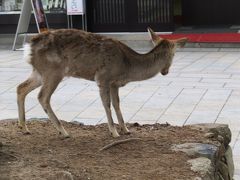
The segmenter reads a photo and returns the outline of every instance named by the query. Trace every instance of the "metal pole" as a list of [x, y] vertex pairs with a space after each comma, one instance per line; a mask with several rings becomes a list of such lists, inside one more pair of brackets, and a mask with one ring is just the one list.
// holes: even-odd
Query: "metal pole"
[[74, 28], [73, 27], [72, 15], [70, 15], [70, 28]]
[[84, 15], [83, 13], [82, 16], [82, 29], [85, 30]]

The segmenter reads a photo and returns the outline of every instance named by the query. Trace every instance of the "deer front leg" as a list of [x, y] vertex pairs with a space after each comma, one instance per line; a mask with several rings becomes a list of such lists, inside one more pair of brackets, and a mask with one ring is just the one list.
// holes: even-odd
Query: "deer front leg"
[[120, 102], [119, 99], [119, 87], [112, 85], [111, 86], [111, 90], [110, 88], [111, 96], [112, 104], [115, 110], [119, 124], [121, 128], [121, 132], [122, 130], [125, 134], [129, 134], [130, 132], [126, 126], [124, 122], [122, 114], [120, 109], [119, 102]]
[[69, 135], [64, 128], [61, 123], [56, 116], [51, 107], [50, 103], [50, 99], [52, 94], [61, 80], [63, 78], [57, 77], [59, 76], [54, 77], [54, 75], [52, 75], [45, 78], [44, 77], [43, 85], [41, 89], [38, 97], [39, 101], [42, 106], [44, 110], [47, 114], [50, 120], [58, 131], [65, 137], [69, 137]]
[[104, 85], [103, 87], [100, 83], [99, 87], [100, 89], [100, 94], [103, 105], [107, 116], [108, 122], [108, 124], [109, 130], [113, 137], [119, 137], [119, 135], [114, 124], [111, 113], [110, 104], [111, 103], [110, 100], [110, 90], [109, 85]]
[[19, 117], [18, 121], [18, 125], [23, 131], [23, 133], [27, 134], [31, 133], [30, 132], [27, 127], [25, 121], [25, 99], [28, 93], [35, 89], [41, 85], [41, 76], [34, 70], [29, 78], [18, 86], [17, 89], [17, 95], [18, 113]]

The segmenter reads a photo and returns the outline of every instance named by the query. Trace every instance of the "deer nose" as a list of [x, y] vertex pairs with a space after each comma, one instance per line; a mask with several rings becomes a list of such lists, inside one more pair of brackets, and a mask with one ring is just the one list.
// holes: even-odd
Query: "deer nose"
[[168, 70], [164, 70], [162, 71], [161, 72], [162, 75], [167, 75], [168, 74]]

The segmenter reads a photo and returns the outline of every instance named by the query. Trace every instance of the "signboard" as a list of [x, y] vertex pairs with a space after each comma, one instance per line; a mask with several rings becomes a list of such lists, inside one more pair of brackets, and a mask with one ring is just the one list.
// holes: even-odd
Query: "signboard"
[[39, 32], [42, 32], [47, 31], [48, 27], [46, 17], [44, 12], [43, 5], [41, 0], [32, 0], [31, 3], [32, 1], [32, 5], [34, 13], [35, 18]]
[[48, 29], [48, 25], [47, 21], [43, 8], [42, 1], [40, 0], [24, 0], [23, 3], [23, 5], [19, 19], [17, 29], [14, 40], [13, 47], [12, 49], [15, 50], [16, 43], [19, 35], [21, 34], [25, 34], [25, 35], [24, 42], [25, 40], [28, 29], [32, 12], [33, 9], [37, 27], [39, 33], [47, 30]]
[[67, 15], [81, 15], [85, 14], [85, 4], [84, 0], [67, 0]]

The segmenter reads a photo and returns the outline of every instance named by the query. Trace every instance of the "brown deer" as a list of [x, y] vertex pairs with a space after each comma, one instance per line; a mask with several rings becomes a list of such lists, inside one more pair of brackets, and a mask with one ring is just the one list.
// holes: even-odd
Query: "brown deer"
[[33, 69], [29, 78], [17, 87], [17, 96], [19, 119], [19, 127], [26, 133], [30, 133], [25, 123], [25, 109], [24, 105], [26, 95], [41, 85], [41, 89], [38, 98], [40, 103], [57, 130], [65, 137], [70, 137], [60, 122], [51, 108], [50, 101], [51, 96], [58, 85], [65, 76], [69, 76], [73, 77], [82, 78], [96, 82], [99, 87], [100, 95], [107, 117], [109, 130], [113, 137], [118, 137], [119, 135], [114, 124], [111, 113], [111, 101], [115, 110], [119, 124], [123, 133], [130, 133], [124, 122], [122, 114], [119, 105], [119, 88], [133, 81], [139, 81], [148, 79], [154, 76], [160, 72], [163, 75], [168, 74], [177, 45], [183, 46], [187, 42], [186, 38], [174, 40], [169, 40], [163, 39], [158, 36], [150, 29], [148, 29], [155, 46], [151, 51], [145, 54], [139, 54], [124, 44], [117, 40], [79, 30], [67, 29], [63, 29], [46, 32], [37, 35], [32, 39], [30, 45], [25, 47], [24, 58], [32, 65]]

